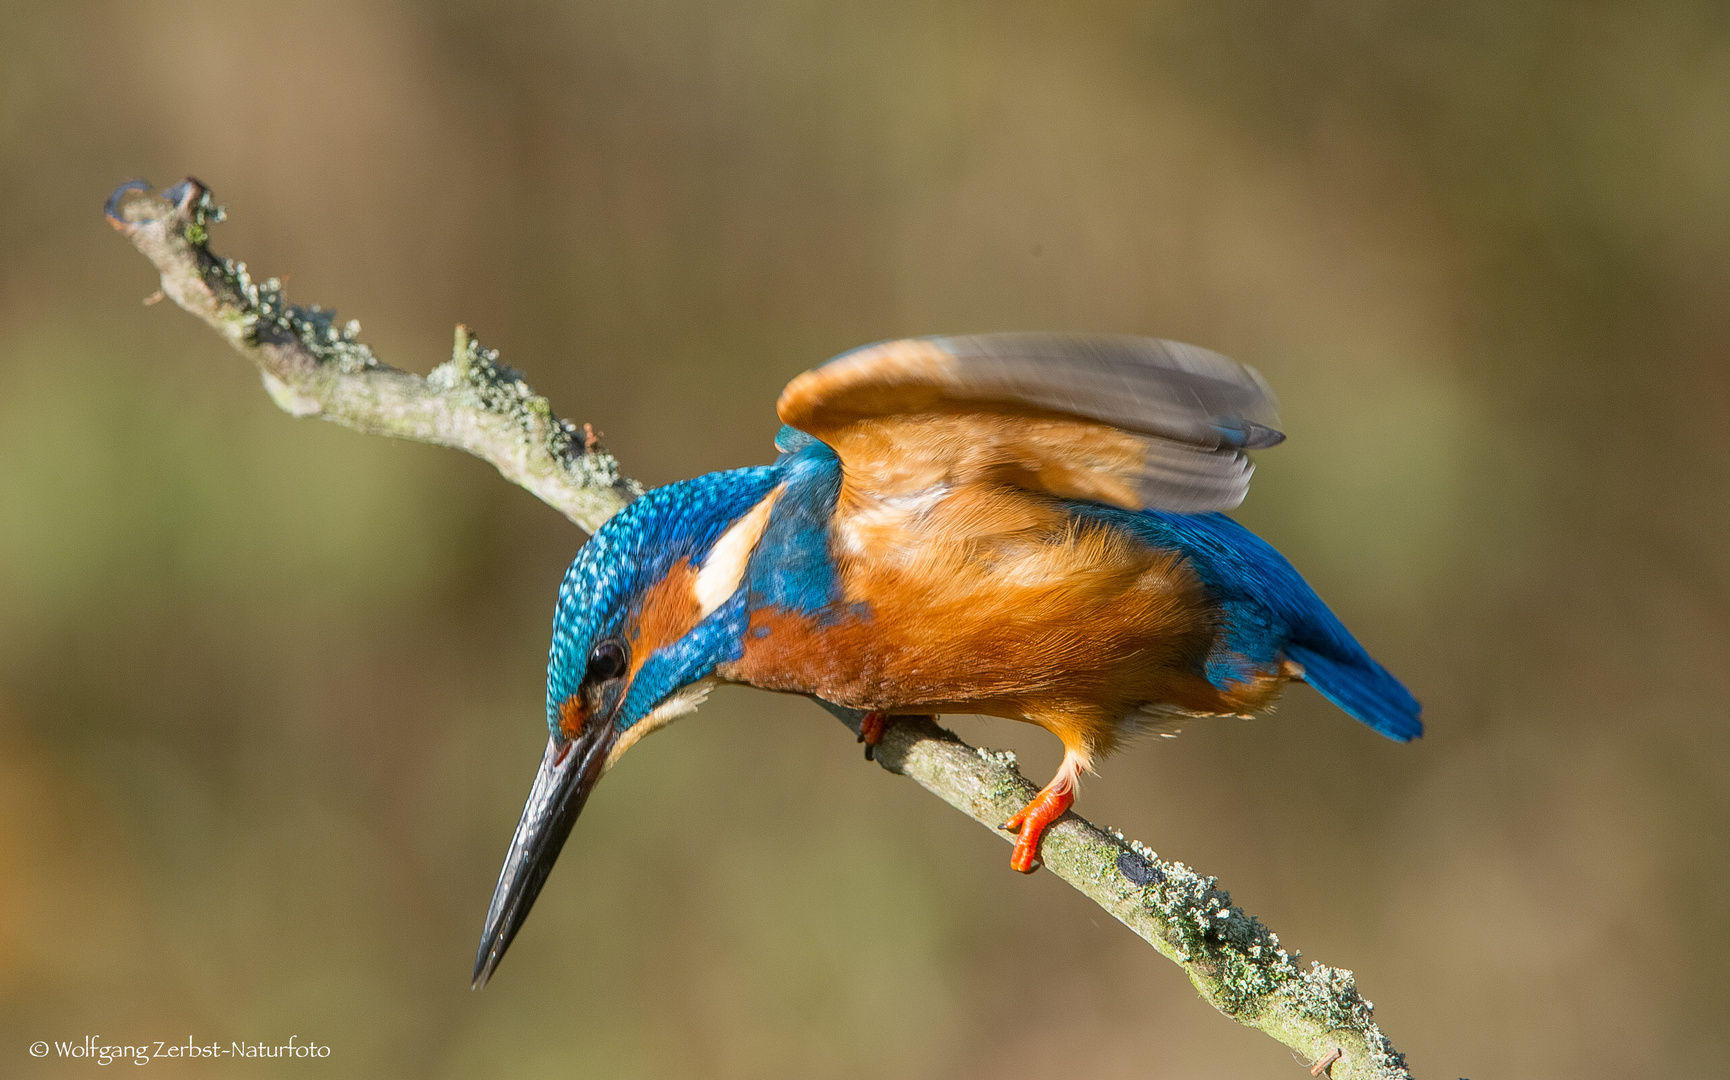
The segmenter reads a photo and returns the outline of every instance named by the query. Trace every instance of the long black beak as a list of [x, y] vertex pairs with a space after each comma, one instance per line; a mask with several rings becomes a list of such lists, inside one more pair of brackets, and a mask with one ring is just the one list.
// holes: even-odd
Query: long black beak
[[553, 735], [549, 741], [522, 815], [513, 838], [488, 911], [474, 969], [472, 988], [479, 989], [487, 983], [530, 911], [603, 767], [615, 739], [611, 723], [596, 723], [572, 741]]

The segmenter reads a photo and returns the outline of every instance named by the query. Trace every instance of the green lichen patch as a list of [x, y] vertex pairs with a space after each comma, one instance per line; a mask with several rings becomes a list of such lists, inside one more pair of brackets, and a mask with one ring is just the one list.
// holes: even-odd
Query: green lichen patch
[[[296, 338], [321, 365], [345, 375], [358, 374], [380, 365], [368, 346], [358, 341], [360, 323], [352, 319], [339, 328], [336, 324], [336, 312], [314, 305], [305, 308], [287, 303], [280, 279], [270, 278], [253, 289], [252, 295], [257, 309], [252, 328], [254, 338], [261, 341], [271, 340], [272, 335], [286, 334]], [[244, 263], [238, 268], [244, 274]]]
[[1356, 990], [1354, 974], [1348, 970], [1328, 967], [1313, 961], [1310, 966], [1288, 990], [1288, 995], [1301, 1012], [1333, 1030], [1364, 1030], [1372, 1021], [1373, 1005], [1363, 999]]
[[1200, 875], [1180, 862], [1157, 862], [1154, 852], [1133, 841], [1129, 847], [1155, 864], [1164, 877], [1143, 889], [1145, 908], [1164, 925], [1166, 940], [1213, 1005], [1234, 1018], [1255, 1023], [1277, 1012], [1298, 1018], [1308, 1028], [1362, 1035], [1379, 1075], [1404, 1076], [1404, 1060], [1373, 1022], [1373, 1005], [1359, 995], [1352, 972], [1312, 962], [1306, 969], [1299, 966], [1300, 952], [1283, 948], [1277, 935], [1235, 905], [1213, 877]]
[[182, 230], [183, 238], [196, 248], [203, 248], [209, 243], [209, 226], [222, 222], [226, 217], [225, 208], [215, 203], [210, 192], [200, 185], [197, 196], [188, 209], [187, 221]]
[[1362, 998], [1355, 985], [1353, 972], [1312, 962], [1298, 977], [1281, 988], [1281, 994], [1300, 1015], [1331, 1031], [1349, 1031], [1361, 1034], [1376, 1070], [1382, 1075], [1401, 1076], [1407, 1075], [1404, 1055], [1395, 1049], [1373, 1020], [1373, 1003]]
[[1398, 1077], [1410, 1080], [1410, 1074], [1404, 1054], [1396, 1050], [1389, 1039], [1380, 1031], [1379, 1026], [1371, 1022], [1363, 1033], [1366, 1046], [1370, 1056], [1372, 1066], [1377, 1074], [1390, 1077]]
[[253, 280], [245, 263], [216, 255], [210, 251], [208, 226], [223, 219], [222, 207], [212, 205], [207, 190], [196, 199], [182, 234], [197, 255], [203, 277], [227, 311], [228, 318], [239, 322], [243, 341], [250, 345], [297, 340], [321, 366], [342, 374], [356, 374], [381, 366], [369, 347], [359, 341], [360, 324], [353, 319], [338, 327], [335, 312], [315, 304], [305, 308], [288, 302], [281, 279], [273, 277], [261, 283]]
[[1200, 965], [1208, 974], [1210, 1001], [1229, 1015], [1258, 1011], [1268, 995], [1299, 975], [1295, 955], [1282, 947], [1277, 936], [1231, 901], [1229, 893], [1218, 887], [1216, 878], [1199, 875], [1181, 862], [1154, 862], [1163, 877], [1146, 888], [1144, 904], [1165, 924], [1167, 939], [1183, 963]]
[[631, 481], [624, 480], [612, 455], [586, 448], [584, 432], [574, 424], [554, 415], [549, 401], [531, 388], [522, 373], [502, 363], [498, 350], [486, 348], [464, 326], [457, 327], [452, 358], [427, 375], [428, 387], [437, 392], [465, 396], [484, 410], [507, 419], [543, 450], [561, 469], [585, 487], [612, 488], [623, 483], [640, 492]]
[[998, 803], [1025, 799], [1026, 780], [1018, 773], [1018, 756], [1011, 750], [996, 751], [981, 747], [974, 750], [978, 757], [990, 767], [987, 774], [990, 779], [989, 798]]

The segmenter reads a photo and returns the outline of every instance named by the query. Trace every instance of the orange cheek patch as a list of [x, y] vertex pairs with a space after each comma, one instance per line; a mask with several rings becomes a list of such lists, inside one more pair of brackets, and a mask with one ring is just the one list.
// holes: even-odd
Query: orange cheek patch
[[580, 735], [586, 725], [587, 711], [583, 703], [578, 695], [572, 695], [563, 701], [558, 708], [561, 734], [567, 739], [575, 739]]
[[657, 650], [679, 640], [701, 620], [701, 611], [695, 588], [697, 572], [686, 559], [680, 561], [670, 568], [665, 577], [645, 591], [631, 633], [631, 657], [629, 675], [633, 678], [646, 660]]

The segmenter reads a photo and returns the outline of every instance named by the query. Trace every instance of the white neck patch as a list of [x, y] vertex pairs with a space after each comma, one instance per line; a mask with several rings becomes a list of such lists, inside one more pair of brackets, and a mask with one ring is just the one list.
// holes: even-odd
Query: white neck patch
[[646, 735], [665, 727], [674, 721], [695, 711], [719, 681], [716, 677], [711, 676], [680, 688], [670, 695], [654, 710], [620, 735], [603, 765], [603, 773], [611, 769], [629, 748]]
[[774, 503], [783, 489], [784, 485], [777, 487], [730, 527], [714, 545], [705, 560], [695, 580], [693, 587], [702, 617], [706, 617], [724, 603], [740, 586], [750, 557], [766, 529]]

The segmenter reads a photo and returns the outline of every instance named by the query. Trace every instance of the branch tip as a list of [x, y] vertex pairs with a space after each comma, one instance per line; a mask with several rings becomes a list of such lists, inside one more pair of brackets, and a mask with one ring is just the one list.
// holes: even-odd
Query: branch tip
[[154, 219], [137, 216], [131, 212], [133, 207], [144, 200], [136, 196], [140, 194], [147, 195], [150, 188], [149, 182], [139, 178], [125, 182], [115, 189], [105, 202], [104, 213], [109, 224], [122, 234], [130, 236], [141, 224]]

